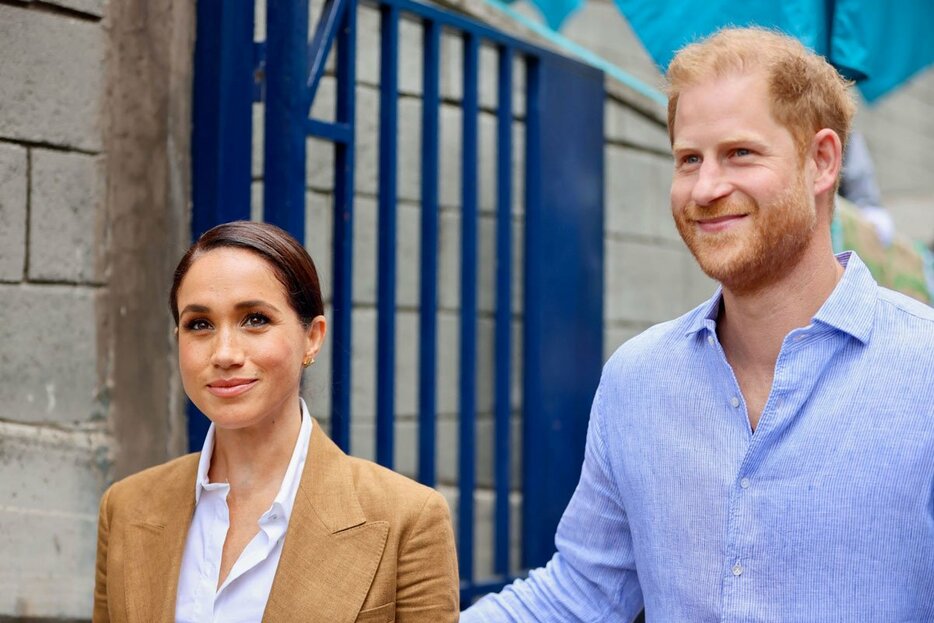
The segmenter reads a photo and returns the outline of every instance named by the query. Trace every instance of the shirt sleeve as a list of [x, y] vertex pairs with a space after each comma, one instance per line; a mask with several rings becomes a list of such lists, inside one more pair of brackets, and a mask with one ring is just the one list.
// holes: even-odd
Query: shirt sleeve
[[632, 621], [642, 609], [643, 599], [635, 568], [633, 545], [628, 521], [610, 465], [610, 453], [603, 430], [604, 404], [603, 382], [600, 383], [591, 412], [581, 479], [559, 524], [555, 540], [557, 552], [545, 567], [531, 571], [527, 580], [518, 580], [498, 594], [486, 596], [462, 614], [461, 623], [549, 622], [554, 623], [613, 621]]

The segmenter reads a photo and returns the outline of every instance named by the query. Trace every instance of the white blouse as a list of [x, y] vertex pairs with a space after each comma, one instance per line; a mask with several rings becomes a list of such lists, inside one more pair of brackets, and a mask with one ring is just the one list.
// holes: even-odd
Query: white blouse
[[213, 450], [215, 429], [212, 423], [205, 439], [200, 458], [195, 488], [195, 510], [188, 533], [179, 576], [175, 616], [177, 623], [202, 623], [206, 622], [243, 623], [261, 621], [277, 568], [290, 516], [308, 452], [312, 423], [306, 404], [301, 400], [302, 421], [298, 438], [280, 488], [271, 506], [258, 521], [260, 530], [242, 552], [222, 585], [217, 587], [223, 546], [229, 526], [229, 511], [226, 499], [231, 487], [226, 483], [212, 483], [207, 480]]

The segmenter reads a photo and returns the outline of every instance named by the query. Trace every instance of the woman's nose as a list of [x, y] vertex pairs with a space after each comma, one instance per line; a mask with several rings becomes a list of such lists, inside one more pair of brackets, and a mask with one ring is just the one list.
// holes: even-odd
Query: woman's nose
[[243, 351], [236, 331], [229, 328], [220, 328], [217, 332], [215, 339], [215, 343], [212, 355], [212, 365], [223, 368], [235, 367], [243, 364]]

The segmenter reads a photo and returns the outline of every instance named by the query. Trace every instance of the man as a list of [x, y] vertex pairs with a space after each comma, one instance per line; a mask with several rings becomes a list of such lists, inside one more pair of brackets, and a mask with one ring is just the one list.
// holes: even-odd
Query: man
[[760, 29], [730, 29], [680, 51], [669, 69], [669, 130], [675, 160], [670, 207], [682, 237], [704, 271], [723, 285], [711, 300], [678, 319], [654, 327], [622, 346], [606, 365], [593, 404], [581, 480], [558, 528], [554, 559], [498, 595], [486, 597], [462, 615], [463, 623], [511, 621], [632, 621], [644, 607], [648, 622], [771, 621], [779, 622], [934, 621], [934, 310], [878, 286], [855, 253], [833, 256], [829, 231], [842, 151], [855, 109], [845, 83], [827, 63], [790, 38]]

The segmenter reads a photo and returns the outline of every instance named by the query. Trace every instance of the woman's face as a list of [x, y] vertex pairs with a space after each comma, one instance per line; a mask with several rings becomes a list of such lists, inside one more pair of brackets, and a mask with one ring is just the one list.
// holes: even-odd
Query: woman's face
[[185, 391], [196, 406], [221, 429], [237, 429], [272, 423], [277, 418], [296, 414], [303, 361], [315, 357], [325, 335], [325, 319], [319, 315], [307, 329], [302, 325], [272, 267], [265, 259], [247, 250], [232, 248], [218, 248], [201, 255], [194, 260], [179, 287], [177, 301], [179, 312], [178, 342], [180, 371]]

